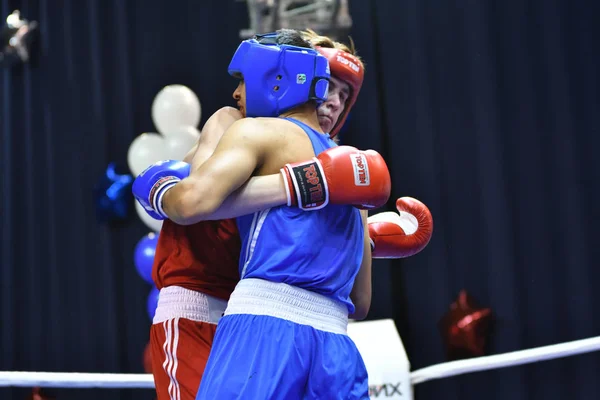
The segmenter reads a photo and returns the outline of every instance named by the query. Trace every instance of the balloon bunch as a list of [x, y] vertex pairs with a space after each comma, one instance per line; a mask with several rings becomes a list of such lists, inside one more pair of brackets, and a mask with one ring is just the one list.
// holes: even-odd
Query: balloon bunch
[[[159, 133], [143, 133], [134, 139], [129, 148], [127, 156], [128, 165], [134, 177], [138, 175], [153, 163], [166, 159], [177, 160], [182, 160], [199, 139], [200, 133], [197, 128], [201, 117], [201, 106], [198, 98], [192, 90], [182, 85], [170, 85], [163, 88], [156, 96], [152, 105], [152, 120]], [[139, 203], [135, 202], [136, 212], [140, 219], [154, 232], [159, 232], [162, 225], [161, 221], [155, 220], [147, 214]]]
[[[197, 128], [201, 118], [201, 107], [199, 99], [191, 89], [182, 85], [169, 85], [160, 90], [153, 100], [151, 113], [153, 122], [158, 133], [143, 133], [134, 139], [128, 150], [127, 158], [128, 166], [134, 178], [155, 162], [168, 159], [175, 160], [183, 160], [186, 155], [194, 146], [200, 137], [200, 133]], [[152, 278], [152, 268], [162, 222], [151, 218], [136, 200], [135, 205], [136, 213], [142, 221], [151, 231], [139, 240], [135, 248], [134, 255], [135, 268], [142, 279], [153, 286], [147, 299], [147, 311], [151, 321], [154, 316], [157, 304], [159, 291], [154, 285]]]
[[94, 195], [96, 215], [99, 222], [125, 221], [129, 215], [133, 204], [137, 214], [144, 224], [154, 232], [159, 232], [163, 223], [152, 218], [146, 213], [138, 202], [133, 201], [131, 186], [135, 177], [152, 164], [158, 161], [167, 159], [182, 160], [197, 141], [200, 135], [197, 129], [201, 116], [201, 108], [199, 100], [192, 90], [182, 85], [170, 85], [165, 87], [155, 96], [152, 106], [152, 119], [159, 133], [144, 133], [135, 138], [128, 150], [127, 161], [131, 174], [118, 174], [116, 163], [110, 163], [94, 187]]

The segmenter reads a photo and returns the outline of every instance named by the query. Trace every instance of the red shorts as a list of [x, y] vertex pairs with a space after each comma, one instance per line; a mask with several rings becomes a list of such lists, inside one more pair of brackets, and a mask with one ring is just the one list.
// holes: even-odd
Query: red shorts
[[225, 311], [227, 302], [200, 292], [176, 286], [161, 288], [157, 306], [150, 332], [150, 349], [152, 361], [152, 367], [158, 400], [194, 400], [209, 356], [218, 322]]
[[152, 367], [158, 400], [195, 400], [200, 383], [209, 355], [217, 325], [211, 323], [195, 321], [178, 317], [158, 323], [152, 325], [150, 332], [150, 340]]

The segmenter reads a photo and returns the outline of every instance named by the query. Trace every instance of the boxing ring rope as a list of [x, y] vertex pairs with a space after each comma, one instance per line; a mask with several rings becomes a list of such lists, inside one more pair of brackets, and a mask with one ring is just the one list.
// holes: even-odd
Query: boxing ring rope
[[[469, 373], [521, 365], [531, 363], [576, 355], [600, 350], [600, 336], [590, 338], [506, 353], [438, 364], [413, 371], [410, 375], [412, 385], [420, 384], [431, 380], [444, 378]], [[125, 388], [148, 389], [154, 389], [154, 382], [151, 374], [120, 374], [98, 373], [64, 373], [5, 371], [0, 373], [0, 387], [41, 387], [64, 388], [102, 388], [121, 389]]]
[[105, 373], [72, 373], [36, 372], [14, 371], [0, 371], [0, 387], [35, 387], [58, 388], [89, 388], [122, 389], [126, 388], [137, 389], [155, 389], [154, 380], [152, 374], [127, 374]]
[[411, 383], [414, 385], [431, 380], [487, 370], [503, 368], [576, 355], [600, 350], [600, 336], [595, 337], [545, 346], [512, 352], [470, 359], [447, 362], [427, 367], [411, 372]]

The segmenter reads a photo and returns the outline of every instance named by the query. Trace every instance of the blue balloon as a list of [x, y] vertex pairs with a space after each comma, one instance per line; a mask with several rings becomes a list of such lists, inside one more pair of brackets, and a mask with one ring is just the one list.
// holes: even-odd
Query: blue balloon
[[156, 310], [158, 304], [159, 292], [159, 291], [155, 286], [150, 292], [147, 299], [147, 310], [150, 320], [153, 320]]
[[151, 232], [142, 238], [137, 244], [134, 251], [134, 264], [138, 274], [142, 279], [148, 283], [153, 283], [152, 276], [152, 270], [158, 238], [157, 234]]
[[132, 176], [127, 174], [121, 175], [116, 173], [116, 168], [114, 163], [110, 163], [107, 167], [106, 171], [94, 188], [94, 194], [96, 211], [96, 215], [99, 222], [108, 222], [125, 219], [129, 215], [133, 198], [131, 188], [133, 180]]

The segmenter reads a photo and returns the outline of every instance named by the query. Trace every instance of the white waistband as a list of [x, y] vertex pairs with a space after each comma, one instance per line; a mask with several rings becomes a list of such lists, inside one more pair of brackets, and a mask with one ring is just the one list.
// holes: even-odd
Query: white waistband
[[161, 289], [159, 296], [157, 308], [153, 320], [154, 324], [163, 322], [170, 319], [177, 318], [183, 318], [195, 321], [212, 323], [216, 324], [222, 316], [227, 306], [227, 301], [196, 291], [177, 286], [170, 286]]
[[291, 321], [299, 324], [311, 326], [319, 330], [341, 334], [347, 334], [348, 314], [347, 307], [343, 304], [319, 294], [283, 283], [276, 283], [254, 278], [249, 278], [240, 280], [231, 296], [224, 315], [241, 314], [266, 315]]

